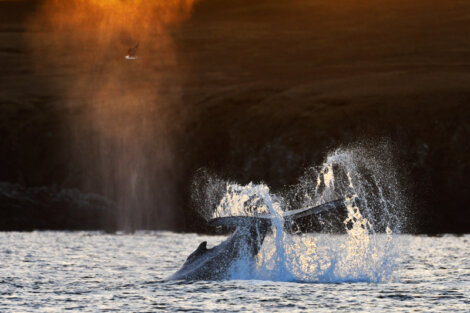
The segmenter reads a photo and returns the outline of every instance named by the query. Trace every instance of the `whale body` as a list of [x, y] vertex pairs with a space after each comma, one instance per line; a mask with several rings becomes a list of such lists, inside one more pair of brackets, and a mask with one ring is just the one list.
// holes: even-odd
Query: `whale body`
[[247, 224], [238, 226], [228, 239], [217, 246], [208, 249], [206, 241], [202, 242], [196, 250], [190, 254], [180, 270], [167, 279], [171, 280], [221, 280], [229, 278], [229, 272], [234, 262], [245, 256], [254, 260], [261, 247], [267, 232], [270, 227], [270, 221], [266, 219], [256, 219], [254, 218], [250, 221], [246, 220]]
[[[202, 242], [194, 252], [190, 254], [181, 268], [166, 280], [220, 280], [229, 279], [231, 270], [235, 262], [243, 258], [248, 259], [254, 267], [256, 256], [260, 250], [267, 233], [271, 228], [272, 215], [259, 215], [254, 217], [248, 216], [236, 216], [222, 217], [211, 220], [209, 224], [216, 227], [223, 226], [229, 226], [235, 228], [234, 232], [223, 242], [212, 248], [208, 249], [206, 241]], [[337, 200], [309, 208], [290, 211], [285, 212], [282, 217], [286, 221], [290, 221], [313, 214], [317, 214], [338, 207], [344, 207], [344, 200]]]

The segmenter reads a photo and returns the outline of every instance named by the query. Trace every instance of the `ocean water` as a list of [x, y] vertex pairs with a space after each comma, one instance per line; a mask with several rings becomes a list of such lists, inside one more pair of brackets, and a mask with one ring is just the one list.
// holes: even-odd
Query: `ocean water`
[[[255, 272], [237, 277], [237, 273], [223, 281], [165, 281], [167, 277], [180, 268], [188, 255], [205, 239], [209, 247], [221, 243], [227, 236], [211, 236], [165, 232], [138, 232], [131, 234], [108, 234], [99, 232], [0, 232], [0, 312], [108, 312], [163, 312], [170, 311], [205, 312], [340, 312], [470, 312], [470, 235], [433, 237], [404, 235], [395, 235], [393, 253], [388, 253], [389, 247], [383, 246], [384, 252], [378, 263], [355, 253], [348, 259], [325, 251], [349, 249], [347, 235], [306, 234], [301, 236], [317, 243], [312, 251], [303, 250], [298, 242], [283, 250], [284, 256], [273, 268], [260, 261]], [[316, 261], [321, 254], [324, 262], [315, 262], [316, 266], [307, 266], [299, 276], [279, 275], [275, 268], [283, 262], [287, 269], [297, 273], [295, 265], [305, 263], [305, 258]], [[262, 259], [278, 248], [271, 234], [258, 258]], [[293, 237], [288, 242], [296, 242], [296, 235], [285, 235]]]

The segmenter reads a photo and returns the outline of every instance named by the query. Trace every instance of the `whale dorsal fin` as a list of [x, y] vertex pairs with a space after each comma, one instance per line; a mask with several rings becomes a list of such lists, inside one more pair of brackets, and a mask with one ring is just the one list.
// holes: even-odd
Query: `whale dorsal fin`
[[195, 252], [199, 251], [203, 251], [207, 250], [207, 241], [203, 241], [198, 247]]
[[203, 254], [208, 250], [207, 247], [207, 241], [205, 241], [201, 243], [196, 250], [189, 255], [186, 261], [186, 263], [190, 263], [191, 262], [197, 257]]

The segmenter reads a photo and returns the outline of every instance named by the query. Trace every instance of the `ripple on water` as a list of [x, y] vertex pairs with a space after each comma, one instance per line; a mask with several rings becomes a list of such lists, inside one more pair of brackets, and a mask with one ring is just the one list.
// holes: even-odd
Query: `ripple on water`
[[[203, 282], [165, 281], [164, 279], [179, 268], [187, 256], [202, 241], [207, 240], [210, 246], [217, 244], [225, 237], [190, 234], [175, 234], [168, 232], [153, 232], [113, 235], [94, 232], [34, 232], [30, 233], [0, 233], [0, 312], [72, 311], [81, 312], [112, 311], [120, 312], [153, 311], [227, 312], [248, 311], [283, 311], [287, 312], [306, 311], [347, 311], [408, 312], [414, 309], [429, 312], [468, 312], [470, 293], [470, 247], [467, 243], [470, 236], [457, 237], [451, 236], [438, 237], [404, 236], [408, 245], [399, 252], [396, 281], [381, 283], [362, 282], [312, 283], [302, 283], [262, 280], [238, 280], [215, 282]], [[454, 257], [448, 257], [451, 252]]]

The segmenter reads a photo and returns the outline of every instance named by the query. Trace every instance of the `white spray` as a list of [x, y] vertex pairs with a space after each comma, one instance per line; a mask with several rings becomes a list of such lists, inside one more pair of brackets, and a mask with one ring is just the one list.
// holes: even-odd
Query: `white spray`
[[[389, 160], [378, 159], [371, 150], [355, 148], [337, 150], [329, 155], [320, 168], [307, 171], [290, 193], [281, 197], [270, 192], [269, 187], [263, 184], [250, 184], [243, 186], [227, 182], [224, 196], [210, 218], [225, 216], [256, 216], [262, 214], [272, 215], [272, 236], [267, 236], [260, 252], [254, 270], [247, 271], [247, 258], [242, 258], [232, 269], [232, 279], [258, 279], [284, 281], [338, 282], [351, 281], [384, 282], [392, 280], [397, 256], [396, 234], [400, 232], [404, 206], [393, 167]], [[331, 222], [331, 216], [317, 216], [322, 227], [319, 233], [291, 234], [285, 231], [282, 213], [292, 208], [292, 204], [287, 201], [294, 194], [301, 199], [296, 203], [303, 207], [317, 205], [340, 198], [344, 198], [346, 207], [345, 218], [340, 225], [340, 229]], [[379, 150], [383, 153], [389, 150], [382, 145]]]

